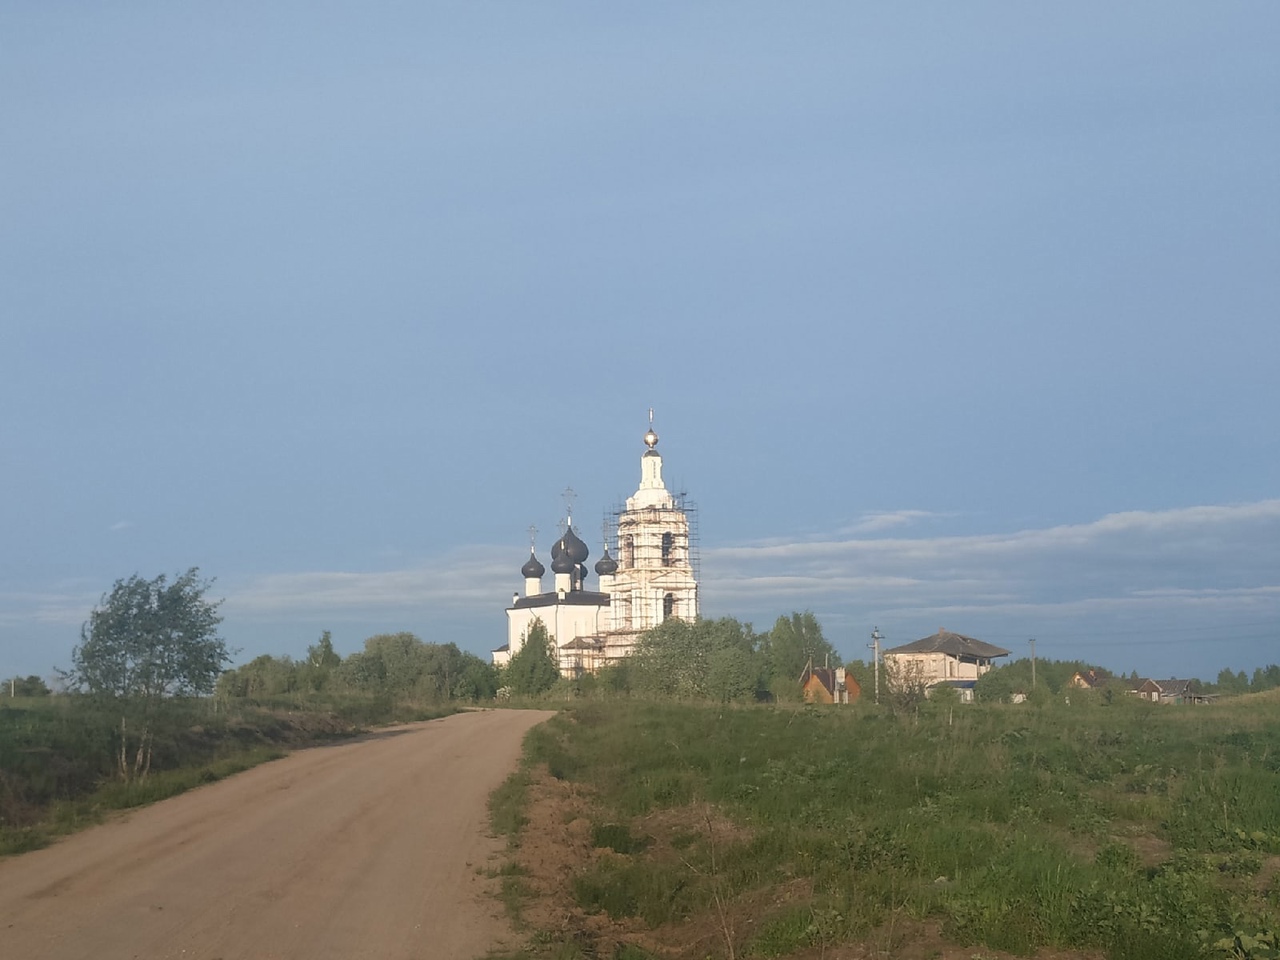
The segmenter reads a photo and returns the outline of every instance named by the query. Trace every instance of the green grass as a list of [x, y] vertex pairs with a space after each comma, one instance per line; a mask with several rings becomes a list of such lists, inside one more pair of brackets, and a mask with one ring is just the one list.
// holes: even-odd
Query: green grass
[[[840, 709], [706, 708], [633, 702], [574, 705], [530, 734], [526, 754], [557, 779], [583, 785], [595, 799], [592, 843], [601, 852], [578, 869], [572, 884], [578, 908], [617, 920], [633, 918], [659, 933], [724, 904], [746, 911], [769, 891], [803, 881], [810, 897], [760, 914], [735, 946], [737, 955], [780, 956], [803, 949], [871, 940], [892, 923], [934, 921], [953, 943], [1029, 955], [1039, 949], [1100, 949], [1111, 958], [1264, 956], [1280, 927], [1280, 877], [1269, 859], [1280, 855], [1280, 703], [1261, 701], [1252, 709], [1124, 704], [1113, 706], [982, 706], [896, 718], [864, 706]], [[698, 828], [696, 816], [664, 843], [648, 843], [643, 825], [655, 811], [708, 809], [738, 825], [729, 839]]]
[[58, 801], [43, 810], [41, 817], [21, 826], [0, 825], [0, 855], [26, 852], [46, 845], [56, 838], [102, 821], [107, 813], [149, 804], [225, 778], [284, 755], [283, 750], [260, 747], [242, 751], [207, 763], [156, 773], [136, 782], [106, 781], [93, 790], [72, 799]]
[[527, 821], [524, 811], [530, 776], [527, 766], [523, 766], [511, 775], [501, 786], [490, 795], [489, 804], [490, 824], [495, 833], [501, 836], [506, 836], [513, 844]]
[[[436, 718], [455, 712], [453, 707], [431, 703], [400, 702], [365, 696], [314, 696], [255, 700], [170, 700], [144, 711], [140, 704], [83, 697], [0, 698], [0, 856], [42, 847], [56, 837], [102, 820], [105, 812], [154, 802], [283, 755], [288, 749], [356, 734], [375, 724]], [[117, 769], [122, 716], [130, 738], [145, 726], [153, 733], [151, 767], [147, 777], [125, 784]], [[137, 744], [131, 739], [130, 757]]]

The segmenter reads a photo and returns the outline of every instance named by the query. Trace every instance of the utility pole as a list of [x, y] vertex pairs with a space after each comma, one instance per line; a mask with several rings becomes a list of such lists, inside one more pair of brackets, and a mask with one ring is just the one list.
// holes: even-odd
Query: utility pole
[[1031, 652], [1032, 684], [1032, 689], [1034, 690], [1036, 683], [1036, 661], [1035, 648], [1036, 640], [1033, 638], [1029, 640]]
[[879, 645], [882, 638], [878, 631], [878, 627], [873, 627], [872, 639], [874, 643], [867, 645], [874, 650], [873, 661], [875, 682], [875, 702], [879, 704], [879, 671], [880, 649]]

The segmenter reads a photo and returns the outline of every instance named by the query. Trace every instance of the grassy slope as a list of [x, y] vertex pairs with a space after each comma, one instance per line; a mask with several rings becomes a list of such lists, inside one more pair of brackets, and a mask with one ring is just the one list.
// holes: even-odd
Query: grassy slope
[[154, 735], [151, 770], [144, 780], [122, 783], [116, 769], [122, 716], [127, 717], [126, 732], [133, 738], [141, 725], [130, 705], [72, 697], [45, 697], [9, 700], [0, 698], [0, 855], [34, 849], [61, 835], [100, 821], [107, 811], [148, 804], [284, 755], [289, 749], [356, 733], [378, 723], [430, 718], [454, 712], [453, 708], [398, 703], [367, 697], [325, 698], [283, 698], [272, 701], [169, 701], [150, 722]]
[[[800, 949], [874, 940], [888, 927], [931, 921], [951, 943], [1029, 954], [1040, 948], [1099, 948], [1112, 957], [1273, 956], [1280, 908], [1280, 703], [1259, 701], [1254, 709], [1147, 705], [1018, 707], [977, 706], [895, 717], [868, 707], [793, 710], [712, 708], [632, 703], [582, 705], [533, 732], [529, 758], [571, 789], [565, 796], [591, 796], [592, 846], [565, 891], [601, 931], [601, 918], [616, 920], [618, 940], [679, 954], [691, 922], [720, 916], [726, 955], [783, 956]], [[586, 928], [541, 936], [544, 956], [572, 957], [593, 935]], [[728, 924], [735, 904], [751, 906], [751, 926]], [[737, 834], [709, 829], [715, 816], [737, 824]], [[766, 895], [782, 888], [805, 891], [799, 900]]]

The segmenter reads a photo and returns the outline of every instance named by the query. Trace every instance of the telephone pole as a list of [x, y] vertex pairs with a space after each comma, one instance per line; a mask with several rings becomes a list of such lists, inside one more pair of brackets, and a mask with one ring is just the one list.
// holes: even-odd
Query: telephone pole
[[1029, 642], [1030, 643], [1031, 657], [1032, 683], [1032, 689], [1034, 690], [1036, 682], [1036, 662], [1035, 647], [1036, 641], [1033, 637]]
[[872, 639], [873, 643], [867, 646], [875, 651], [873, 655], [875, 694], [875, 702], [879, 704], [879, 676], [880, 642], [882, 638], [878, 631], [878, 627], [873, 627]]

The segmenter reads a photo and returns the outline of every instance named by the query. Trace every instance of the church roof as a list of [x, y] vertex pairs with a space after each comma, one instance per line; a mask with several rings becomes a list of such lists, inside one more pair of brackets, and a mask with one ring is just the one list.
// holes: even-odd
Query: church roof
[[610, 594], [592, 591], [578, 590], [567, 592], [562, 596], [555, 592], [551, 592], [518, 598], [513, 604], [511, 609], [519, 609], [552, 606], [559, 604], [593, 606], [608, 606], [610, 602]]
[[600, 576], [610, 576], [616, 573], [618, 569], [618, 564], [606, 551], [605, 555], [595, 564], [595, 572]]
[[575, 564], [581, 564], [588, 558], [589, 550], [585, 542], [581, 541], [570, 525], [566, 530], [561, 542], [570, 558]]
[[551, 568], [554, 573], [563, 574], [572, 573], [577, 566], [570, 553], [563, 539], [558, 541], [552, 551], [553, 557]]

